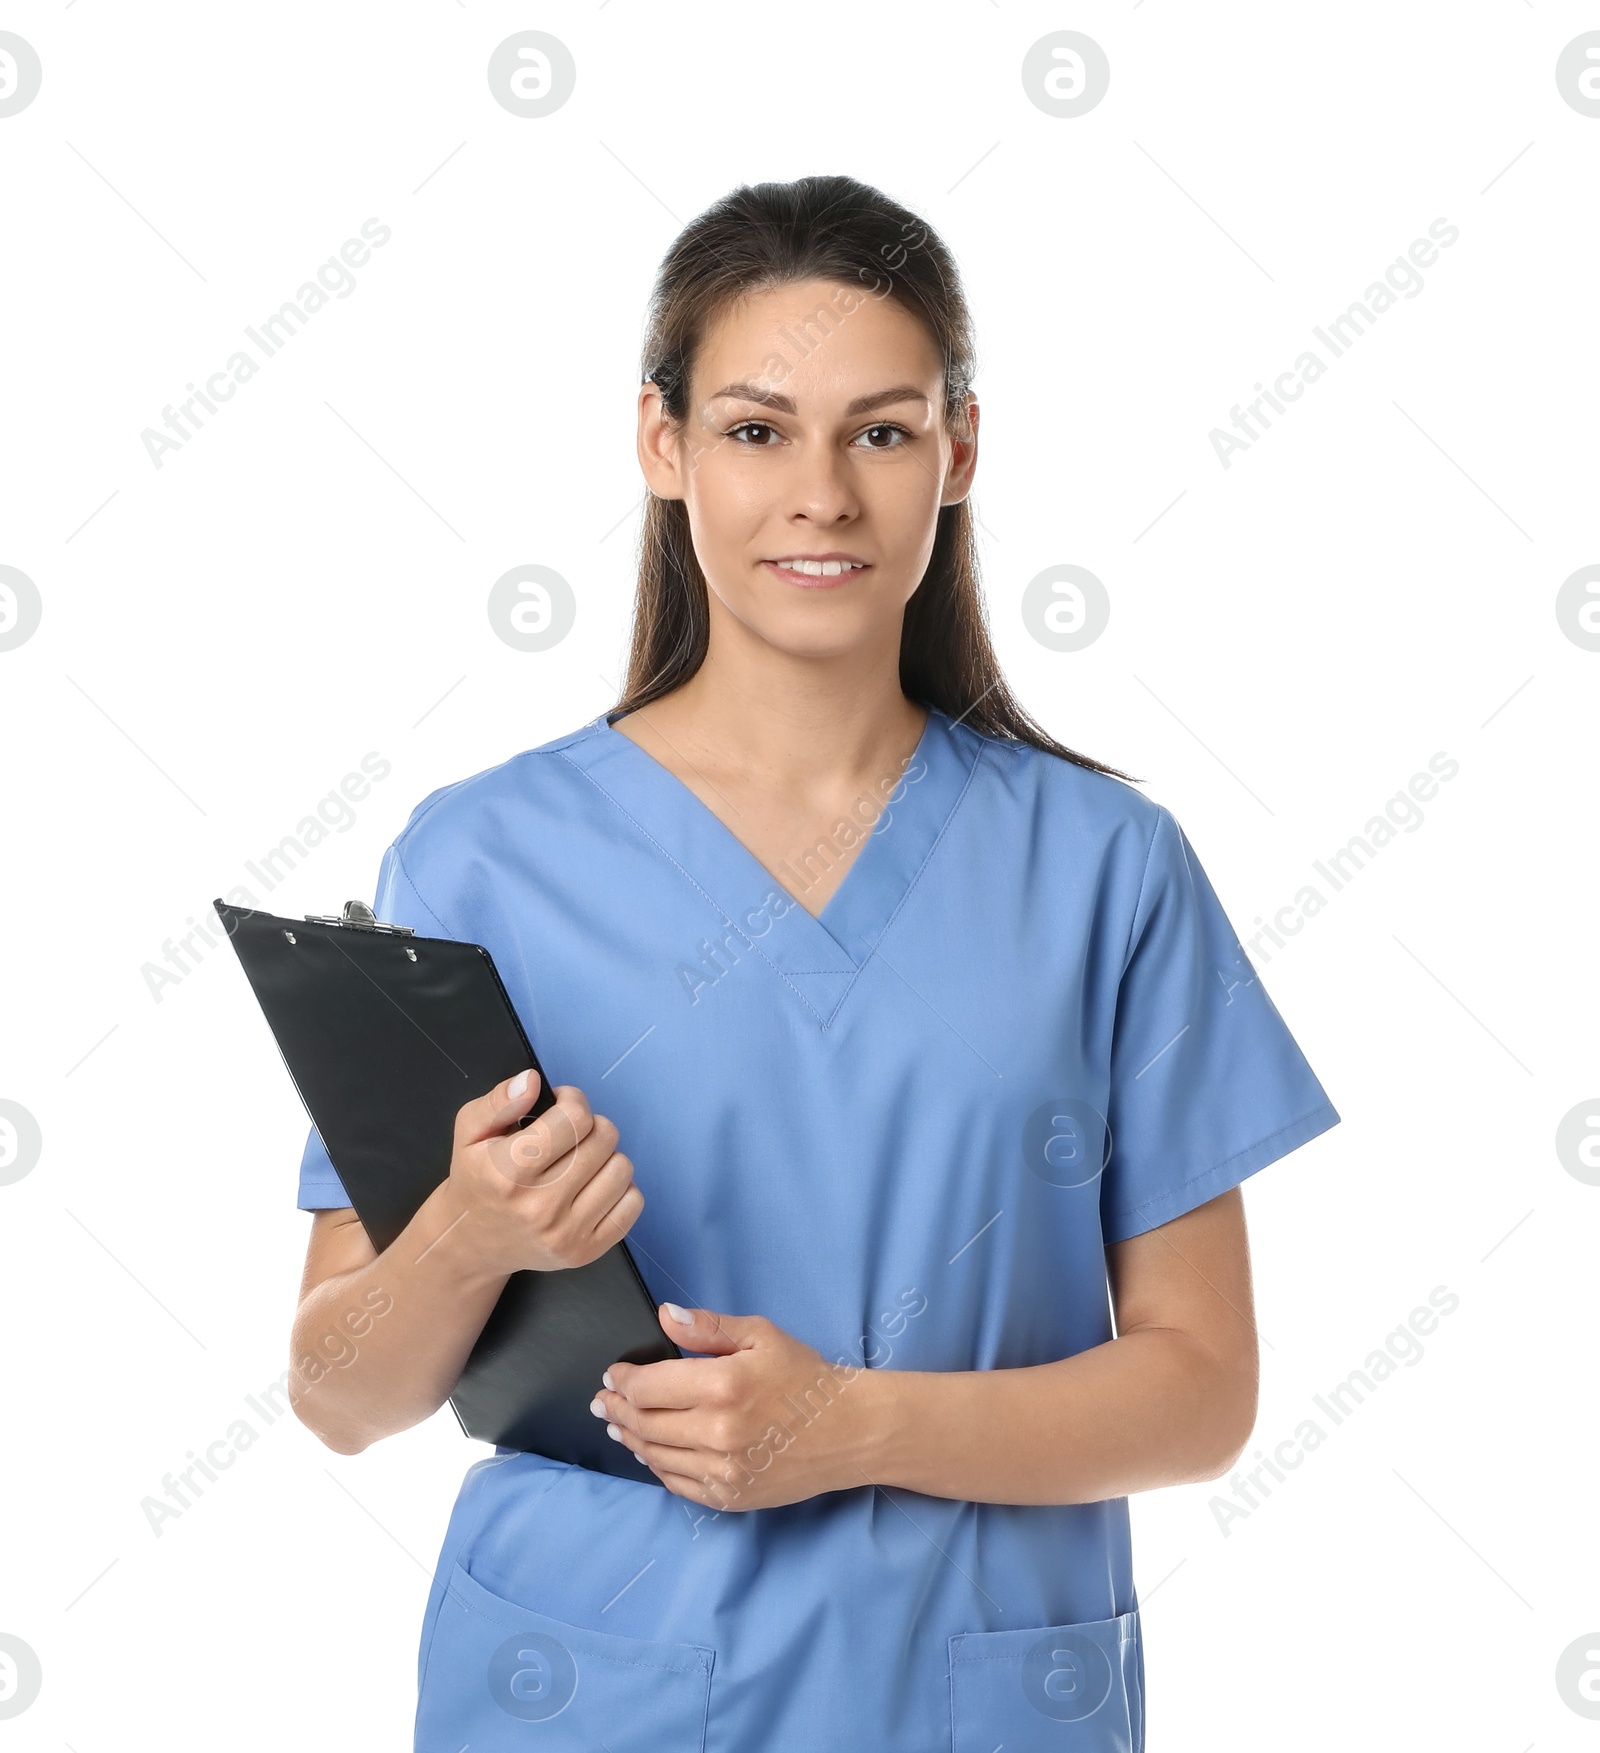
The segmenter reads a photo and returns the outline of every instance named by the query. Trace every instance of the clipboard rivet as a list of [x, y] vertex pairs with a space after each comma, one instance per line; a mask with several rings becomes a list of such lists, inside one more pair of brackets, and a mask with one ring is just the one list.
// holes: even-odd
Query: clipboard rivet
[[295, 934], [291, 931], [285, 930], [283, 934], [291, 945], [295, 945], [297, 941]]
[[416, 963], [418, 959], [415, 951], [410, 945], [404, 946], [406, 955], [411, 962]]

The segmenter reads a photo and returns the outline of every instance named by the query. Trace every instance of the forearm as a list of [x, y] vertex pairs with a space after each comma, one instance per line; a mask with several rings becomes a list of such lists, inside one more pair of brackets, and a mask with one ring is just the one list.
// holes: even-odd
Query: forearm
[[1065, 1360], [1032, 1367], [966, 1372], [864, 1371], [858, 1381], [869, 1390], [860, 1403], [867, 1435], [862, 1464], [874, 1482], [950, 1498], [1018, 1504], [1088, 1503], [1219, 1476], [1238, 1457], [1255, 1417], [1255, 1379], [1230, 1378], [1198, 1342], [1172, 1328], [1138, 1329]]
[[463, 1243], [464, 1224], [447, 1180], [430, 1196], [394, 1243], [366, 1265], [327, 1279], [302, 1301], [292, 1330], [290, 1392], [296, 1416], [329, 1447], [350, 1454], [430, 1416], [448, 1397], [507, 1279], [477, 1271]]

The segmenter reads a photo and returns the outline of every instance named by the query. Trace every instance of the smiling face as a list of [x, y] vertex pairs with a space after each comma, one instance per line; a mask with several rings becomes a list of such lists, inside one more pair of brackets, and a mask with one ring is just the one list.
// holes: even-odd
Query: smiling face
[[953, 438], [945, 426], [943, 362], [926, 327], [899, 303], [828, 281], [807, 281], [749, 294], [725, 309], [709, 329], [693, 362], [688, 418], [681, 429], [667, 419], [654, 383], [640, 391], [639, 455], [648, 483], [658, 497], [685, 500], [694, 548], [710, 589], [713, 643], [743, 635], [799, 658], [896, 653], [904, 607], [923, 577], [934, 543], [939, 508], [966, 497], [976, 459], [977, 406], [968, 400], [969, 437]]

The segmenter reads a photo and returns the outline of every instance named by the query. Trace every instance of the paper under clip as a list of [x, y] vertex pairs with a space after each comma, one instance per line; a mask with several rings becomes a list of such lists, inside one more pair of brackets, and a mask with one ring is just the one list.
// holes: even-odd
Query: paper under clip
[[360, 899], [352, 899], [344, 903], [341, 916], [305, 916], [307, 922], [346, 927], [395, 935], [415, 935], [412, 928], [384, 922], [377, 920], [371, 907]]

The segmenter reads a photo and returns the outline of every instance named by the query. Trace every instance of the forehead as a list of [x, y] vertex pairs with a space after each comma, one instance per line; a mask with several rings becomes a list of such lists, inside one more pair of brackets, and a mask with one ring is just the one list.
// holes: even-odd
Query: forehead
[[925, 386], [931, 400], [937, 401], [943, 376], [940, 352], [923, 322], [897, 301], [842, 282], [811, 280], [751, 291], [724, 306], [709, 324], [693, 365], [694, 399], [704, 399], [730, 383], [745, 382], [760, 390], [781, 390], [798, 404], [843, 401], [890, 383], [913, 382]]

